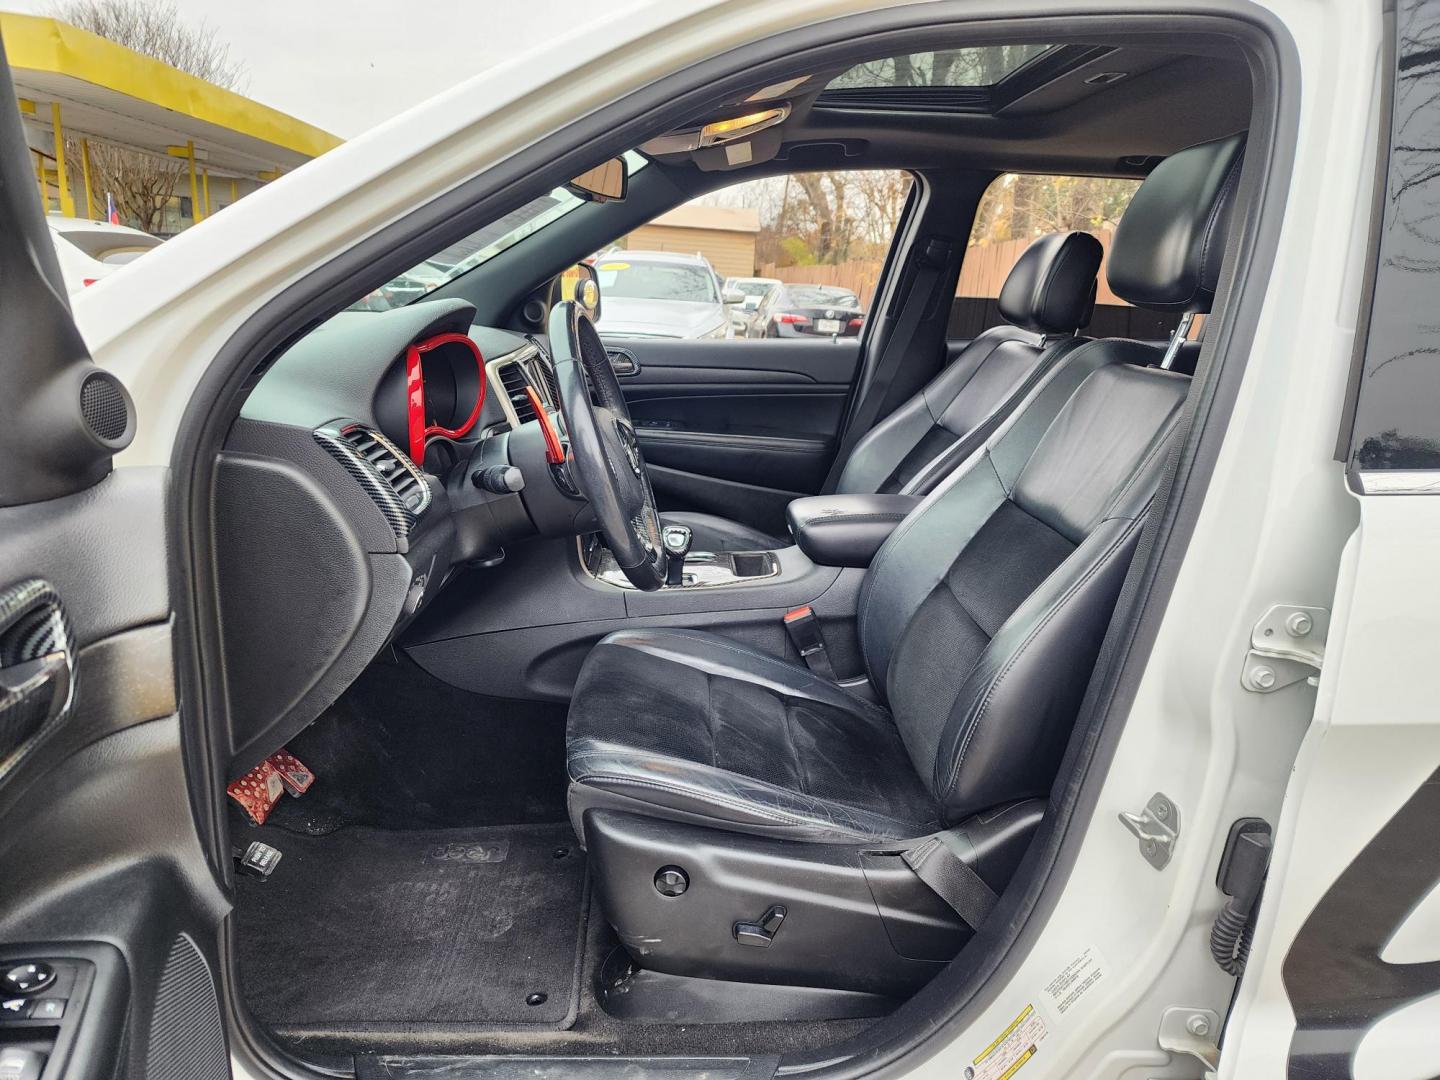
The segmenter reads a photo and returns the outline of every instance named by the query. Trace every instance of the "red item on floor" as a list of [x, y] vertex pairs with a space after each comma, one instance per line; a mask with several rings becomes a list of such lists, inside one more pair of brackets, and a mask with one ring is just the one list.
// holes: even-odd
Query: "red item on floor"
[[267, 759], [227, 786], [227, 794], [237, 801], [256, 825], [262, 825], [285, 790], [285, 785], [280, 773]]
[[292, 797], [297, 798], [304, 794], [314, 782], [315, 774], [287, 750], [282, 749], [269, 756], [267, 760], [279, 774], [285, 790]]

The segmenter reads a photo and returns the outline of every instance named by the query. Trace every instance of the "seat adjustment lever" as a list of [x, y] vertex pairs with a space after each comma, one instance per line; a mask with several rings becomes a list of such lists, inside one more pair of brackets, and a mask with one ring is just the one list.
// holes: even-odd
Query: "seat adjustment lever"
[[771, 905], [761, 918], [755, 922], [741, 921], [734, 923], [732, 932], [737, 942], [742, 945], [764, 948], [768, 948], [782, 924], [787, 914], [787, 909], [782, 905]]

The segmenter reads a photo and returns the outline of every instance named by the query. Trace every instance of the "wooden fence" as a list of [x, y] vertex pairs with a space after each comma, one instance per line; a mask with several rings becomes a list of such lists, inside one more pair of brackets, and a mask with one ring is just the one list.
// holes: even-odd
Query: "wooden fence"
[[[955, 296], [992, 299], [997, 297], [1010, 270], [1031, 241], [1024, 238], [996, 243], [972, 246], [966, 249]], [[858, 260], [831, 265], [781, 266], [766, 263], [759, 268], [757, 276], [775, 278], [784, 282], [840, 286], [856, 293], [865, 309], [870, 309], [883, 264], [880, 260]], [[1125, 305], [1108, 289], [1102, 264], [1097, 295], [1097, 305]], [[1094, 233], [1108, 253], [1113, 231], [1105, 230]]]

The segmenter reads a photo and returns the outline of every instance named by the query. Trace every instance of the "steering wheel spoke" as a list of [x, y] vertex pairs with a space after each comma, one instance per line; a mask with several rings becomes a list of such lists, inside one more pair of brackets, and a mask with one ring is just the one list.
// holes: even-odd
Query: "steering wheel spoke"
[[569, 435], [573, 462], [572, 477], [583, 496], [590, 502], [604, 539], [631, 582], [642, 590], [658, 589], [664, 584], [666, 558], [660, 538], [659, 516], [635, 429], [608, 355], [588, 314], [571, 300], [557, 304], [550, 315], [549, 332], [561, 405]]

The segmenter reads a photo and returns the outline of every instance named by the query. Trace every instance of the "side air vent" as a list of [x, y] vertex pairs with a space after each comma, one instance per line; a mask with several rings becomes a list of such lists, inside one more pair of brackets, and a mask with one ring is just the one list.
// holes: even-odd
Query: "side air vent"
[[543, 353], [536, 359], [536, 364], [542, 375], [549, 403], [556, 408], [560, 407], [560, 397], [558, 385], [554, 371], [553, 365]]
[[382, 434], [357, 423], [343, 423], [315, 430], [314, 434], [318, 442], [358, 480], [383, 514], [399, 539], [406, 539], [415, 523], [428, 507], [431, 499], [430, 487], [418, 468]]
[[535, 411], [526, 392], [528, 381], [523, 367], [518, 361], [501, 365], [497, 369], [503, 388], [518, 422], [522, 424], [536, 419]]

